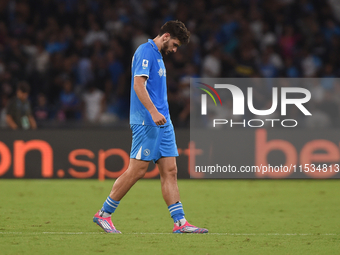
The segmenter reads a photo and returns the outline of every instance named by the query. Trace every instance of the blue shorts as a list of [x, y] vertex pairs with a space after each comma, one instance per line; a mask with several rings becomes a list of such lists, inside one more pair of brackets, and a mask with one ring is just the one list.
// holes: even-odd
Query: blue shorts
[[130, 125], [132, 132], [132, 145], [131, 149], [130, 158], [146, 161], [151, 161], [151, 160], [155, 162], [162, 157], [174, 157], [178, 156], [178, 153], [175, 136], [173, 125], [161, 126], [147, 126], [135, 124]]

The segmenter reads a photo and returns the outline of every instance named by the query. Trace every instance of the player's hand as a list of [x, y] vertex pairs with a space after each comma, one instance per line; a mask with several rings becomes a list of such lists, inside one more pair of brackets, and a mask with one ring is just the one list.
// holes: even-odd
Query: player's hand
[[150, 113], [153, 120], [157, 126], [162, 125], [163, 125], [167, 122], [164, 116], [165, 115], [163, 115], [157, 111]]

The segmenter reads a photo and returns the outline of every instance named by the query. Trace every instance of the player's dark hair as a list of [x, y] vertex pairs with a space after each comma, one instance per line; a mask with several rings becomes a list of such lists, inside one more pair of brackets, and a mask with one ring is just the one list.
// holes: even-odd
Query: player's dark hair
[[30, 92], [30, 88], [29, 84], [25, 81], [21, 81], [18, 83], [17, 90], [19, 90], [24, 93], [28, 93]]
[[190, 37], [190, 33], [185, 26], [183, 22], [177, 20], [175, 21], [169, 21], [164, 24], [161, 28], [158, 35], [161, 36], [165, 33], [169, 33], [171, 37], [179, 40], [181, 44], [188, 44], [189, 42]]

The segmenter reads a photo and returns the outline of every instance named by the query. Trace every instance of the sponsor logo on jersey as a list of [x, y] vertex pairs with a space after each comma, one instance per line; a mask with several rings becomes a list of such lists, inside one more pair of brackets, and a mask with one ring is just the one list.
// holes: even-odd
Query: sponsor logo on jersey
[[158, 72], [159, 76], [161, 77], [164, 73], [163, 69], [161, 67]]

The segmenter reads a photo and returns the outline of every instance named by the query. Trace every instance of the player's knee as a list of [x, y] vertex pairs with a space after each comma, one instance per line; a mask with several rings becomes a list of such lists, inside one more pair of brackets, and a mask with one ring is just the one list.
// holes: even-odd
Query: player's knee
[[173, 177], [176, 177], [177, 175], [177, 167], [178, 166], [174, 165], [170, 167], [165, 171], [166, 175]]
[[143, 178], [148, 168], [146, 166], [145, 168], [141, 168], [136, 171], [135, 177], [138, 179], [139, 179]]

